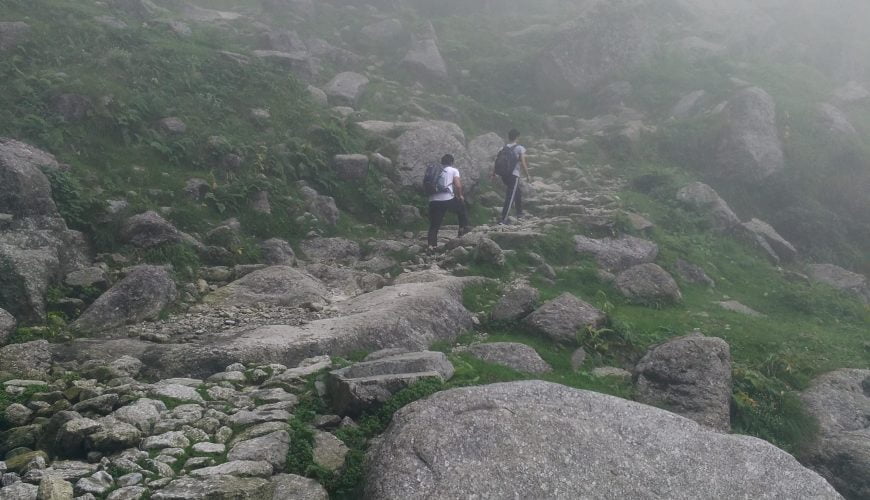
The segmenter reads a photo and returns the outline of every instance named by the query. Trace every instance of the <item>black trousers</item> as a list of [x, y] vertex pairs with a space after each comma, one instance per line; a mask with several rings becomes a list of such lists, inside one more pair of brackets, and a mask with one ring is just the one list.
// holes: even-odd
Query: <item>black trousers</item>
[[459, 199], [454, 197], [453, 199], [446, 201], [430, 201], [428, 215], [430, 224], [428, 234], [428, 245], [433, 247], [437, 245], [437, 239], [438, 233], [445, 215], [448, 211], [452, 211], [457, 214], [459, 227], [459, 237], [464, 234], [469, 224], [465, 204]]
[[522, 205], [522, 193], [520, 185], [520, 177], [512, 175], [503, 175], [501, 178], [506, 187], [506, 194], [501, 217], [502, 221], [506, 220], [509, 214], [512, 197], [513, 199], [513, 204], [516, 208], [518, 216], [522, 216], [523, 212]]

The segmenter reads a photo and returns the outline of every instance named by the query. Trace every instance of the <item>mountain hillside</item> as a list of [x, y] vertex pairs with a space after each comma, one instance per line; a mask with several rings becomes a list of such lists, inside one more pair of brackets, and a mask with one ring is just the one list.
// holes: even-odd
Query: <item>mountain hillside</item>
[[[870, 11], [865, 2], [656, 0], [585, 1], [283, 0], [0, 0], [0, 485], [0, 498], [126, 499], [453, 498], [458, 496], [552, 498], [774, 497], [867, 498], [870, 494], [870, 101], [870, 43], [862, 30]], [[421, 187], [426, 167], [449, 153], [456, 158], [472, 228], [467, 234], [450, 212], [433, 248], [427, 247], [428, 204]], [[498, 223], [506, 187], [489, 173], [512, 128], [520, 129], [531, 176], [520, 181], [526, 215]]]

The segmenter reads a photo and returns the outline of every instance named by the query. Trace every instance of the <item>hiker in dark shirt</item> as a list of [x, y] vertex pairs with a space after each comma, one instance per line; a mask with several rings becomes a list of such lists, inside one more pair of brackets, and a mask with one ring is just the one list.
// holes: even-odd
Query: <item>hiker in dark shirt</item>
[[[513, 128], [508, 135], [508, 142], [499, 154], [491, 175], [493, 179], [499, 175], [506, 187], [506, 194], [499, 224], [507, 224], [509, 214], [512, 205], [516, 205], [517, 219], [522, 219], [524, 215], [522, 203], [522, 190], [520, 186], [520, 179], [521, 171], [525, 173], [527, 180], [531, 182], [526, 155], [526, 148], [518, 143], [520, 132]], [[507, 166], [499, 166], [499, 162], [509, 162]]]

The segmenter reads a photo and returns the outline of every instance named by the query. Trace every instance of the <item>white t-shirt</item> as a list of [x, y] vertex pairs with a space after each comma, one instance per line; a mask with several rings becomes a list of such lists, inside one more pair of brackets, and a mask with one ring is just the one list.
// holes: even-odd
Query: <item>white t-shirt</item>
[[522, 158], [525, 154], [527, 150], [523, 146], [516, 143], [512, 143], [507, 145], [508, 148], [514, 148], [514, 152], [517, 156], [518, 160], [512, 175], [516, 177], [521, 177], [521, 168]]
[[442, 175], [444, 176], [444, 184], [448, 186], [451, 192], [440, 192], [429, 196], [429, 201], [448, 201], [454, 198], [454, 188], [453, 183], [455, 179], [461, 178], [459, 171], [454, 167], [448, 166], [444, 168]]

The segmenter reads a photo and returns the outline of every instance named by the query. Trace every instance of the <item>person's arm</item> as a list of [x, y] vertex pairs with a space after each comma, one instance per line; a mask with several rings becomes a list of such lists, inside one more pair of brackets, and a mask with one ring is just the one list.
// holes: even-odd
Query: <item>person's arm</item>
[[462, 187], [461, 179], [459, 176], [455, 176], [453, 180], [453, 184], [455, 191], [455, 193], [458, 199], [464, 202], [463, 188]]
[[528, 182], [531, 183], [531, 179], [530, 174], [528, 169], [528, 165], [526, 155], [527, 154], [523, 153], [520, 158], [521, 164], [526, 175]]

